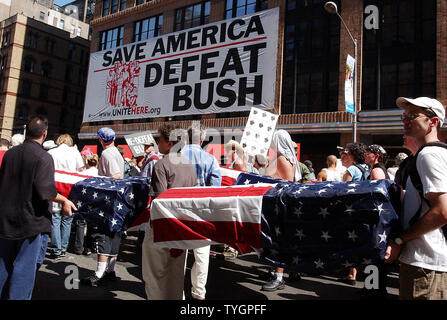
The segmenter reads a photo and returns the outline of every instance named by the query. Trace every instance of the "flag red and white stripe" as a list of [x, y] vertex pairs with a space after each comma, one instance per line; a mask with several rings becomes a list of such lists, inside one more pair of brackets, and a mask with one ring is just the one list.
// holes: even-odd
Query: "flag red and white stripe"
[[220, 167], [220, 170], [222, 178], [221, 186], [232, 186], [237, 179], [238, 177], [243, 171], [241, 171], [224, 167]]
[[57, 191], [62, 195], [67, 198], [74, 184], [88, 178], [90, 178], [93, 176], [83, 175], [79, 173], [67, 172], [59, 170], [55, 170], [55, 183]]
[[243, 254], [261, 248], [260, 221], [261, 223], [262, 196], [273, 186], [264, 184], [246, 186], [214, 187], [176, 188], [165, 191], [151, 203], [151, 218], [154, 235], [154, 245], [162, 247], [184, 249], [193, 249], [212, 244], [226, 244], [239, 249]]

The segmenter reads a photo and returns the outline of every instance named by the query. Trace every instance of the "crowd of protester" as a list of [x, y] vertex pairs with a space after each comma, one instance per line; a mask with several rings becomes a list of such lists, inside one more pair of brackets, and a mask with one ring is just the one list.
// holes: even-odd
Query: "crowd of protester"
[[[54, 180], [55, 170], [79, 173], [88, 176], [121, 179], [131, 176], [145, 177], [151, 183], [150, 194], [153, 200], [167, 189], [178, 187], [221, 186], [220, 165], [214, 156], [204, 151], [202, 145], [206, 137], [206, 129], [202, 127], [190, 128], [185, 138], [185, 133], [175, 134], [177, 129], [167, 124], [161, 126], [158, 131], [157, 149], [154, 142], [144, 143], [144, 156], [131, 159], [124, 158], [124, 151], [115, 145], [115, 132], [106, 126], [98, 131], [98, 139], [103, 149], [100, 156], [87, 149], [80, 152], [69, 134], [61, 134], [55, 141], [47, 139], [48, 120], [38, 115], [29, 121], [25, 140], [23, 135], [14, 135], [11, 140], [0, 138], [0, 289], [3, 299], [30, 299], [34, 285], [35, 272], [28, 267], [36, 264], [36, 272], [45, 257], [56, 260], [63, 259], [68, 249], [72, 225], [75, 225], [73, 253], [89, 255], [94, 251], [97, 255], [97, 268], [91, 275], [81, 280], [81, 284], [96, 287], [118, 279], [114, 270], [125, 230], [114, 232], [87, 225], [86, 220], [72, 217], [77, 208], [71, 201], [56, 192]], [[326, 168], [315, 168], [311, 159], [299, 161], [298, 147], [286, 130], [277, 130], [273, 133], [270, 156], [258, 155], [250, 157], [236, 140], [230, 140], [224, 146], [228, 160], [227, 167], [296, 183], [341, 182], [388, 179], [394, 180], [406, 192], [403, 197], [402, 232], [389, 242], [384, 263], [380, 265], [380, 282], [378, 294], [386, 296], [387, 263], [400, 261], [400, 296], [404, 299], [447, 299], [447, 249], [446, 236], [442, 228], [447, 221], [447, 150], [439, 142], [439, 131], [445, 117], [445, 107], [435, 99], [422, 97], [416, 99], [398, 98], [395, 104], [403, 110], [404, 144], [405, 152], [398, 153], [392, 161], [388, 161], [388, 152], [379, 144], [349, 143], [343, 147], [337, 147], [339, 154], [328, 154], [325, 160]], [[142, 274], [148, 299], [184, 299], [184, 266], [188, 256], [185, 251], [154, 247], [152, 225], [145, 224], [139, 229], [138, 244], [142, 251]], [[193, 249], [194, 263], [191, 271], [192, 299], [205, 300], [211, 246]], [[277, 267], [270, 271], [262, 290], [267, 291], [282, 290], [285, 286], [284, 269]], [[357, 269], [351, 266], [339, 281], [352, 285], [356, 285]], [[237, 249], [226, 246], [224, 251], [237, 258]], [[417, 173], [419, 185], [413, 178]], [[417, 208], [417, 219], [412, 219]]]

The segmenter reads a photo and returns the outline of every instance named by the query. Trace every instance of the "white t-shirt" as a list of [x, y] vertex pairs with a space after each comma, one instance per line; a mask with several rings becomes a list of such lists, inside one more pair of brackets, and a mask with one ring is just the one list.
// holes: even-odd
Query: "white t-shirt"
[[95, 167], [91, 167], [81, 172], [84, 176], [85, 175], [96, 177], [98, 176], [98, 169]]
[[[425, 233], [422, 237], [407, 242], [402, 249], [399, 259], [402, 262], [414, 266], [442, 272], [447, 272], [447, 243], [441, 228]], [[436, 147], [425, 147], [420, 153], [417, 160], [417, 167], [423, 186], [424, 195], [431, 192], [447, 192], [447, 149]], [[420, 207], [421, 199], [410, 178], [407, 178], [406, 191], [404, 198], [404, 205], [403, 226], [404, 230], [408, 229], [410, 220]], [[420, 217], [421, 217], [430, 209], [424, 200]]]
[[84, 167], [84, 163], [81, 155], [79, 151], [74, 147], [70, 147], [66, 144], [62, 144], [57, 147], [49, 150], [48, 152], [52, 157], [54, 162], [55, 170], [60, 170], [70, 172], [76, 172], [80, 168]]
[[124, 159], [116, 147], [111, 147], [104, 150], [103, 151], [99, 160], [98, 173], [100, 176], [111, 177], [116, 174], [120, 172], [120, 178], [122, 179], [124, 175]]
[[326, 181], [334, 181], [341, 182], [342, 180], [341, 172], [340, 171], [336, 169], [337, 170], [330, 170], [326, 168], [322, 169], [326, 172], [327, 176]]
[[[62, 144], [57, 147], [49, 150], [48, 153], [52, 156], [54, 163], [55, 170], [60, 170], [68, 172], [77, 172], [80, 168], [84, 167], [84, 162], [80, 153], [77, 148], [69, 146], [65, 144]], [[58, 213], [62, 210], [62, 205], [56, 202], [52, 202], [52, 209], [53, 213]]]

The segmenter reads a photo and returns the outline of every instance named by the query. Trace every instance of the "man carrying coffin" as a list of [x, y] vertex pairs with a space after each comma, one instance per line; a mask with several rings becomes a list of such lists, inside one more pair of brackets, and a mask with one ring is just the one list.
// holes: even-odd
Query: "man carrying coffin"
[[[188, 131], [189, 144], [183, 147], [181, 151], [182, 155], [186, 157], [195, 167], [197, 176], [197, 184], [200, 186], [216, 186], [220, 187], [222, 179], [219, 165], [215, 157], [201, 148], [201, 146], [206, 136], [206, 129], [203, 127], [191, 128]], [[207, 281], [210, 251], [210, 245], [192, 250], [194, 253], [195, 261], [191, 270], [191, 281], [192, 287], [191, 294], [194, 299], [201, 300], [205, 299], [206, 290], [205, 286]]]
[[[117, 279], [114, 269], [120, 245], [122, 232], [112, 232], [105, 230], [95, 229], [92, 234], [93, 241], [96, 245], [98, 256], [97, 269], [95, 273], [87, 278], [81, 279], [81, 284], [89, 286], [97, 286], [103, 284], [108, 281], [116, 281]], [[124, 160], [114, 143], [115, 139], [115, 133], [112, 128], [105, 127], [98, 130], [98, 136], [103, 149], [99, 162], [98, 172], [99, 176], [104, 176], [118, 179], [122, 179], [124, 175]]]
[[[142, 273], [148, 300], [182, 300], [184, 297], [183, 289], [184, 285], [184, 275], [186, 263], [186, 254], [184, 250], [171, 249], [155, 247], [152, 225], [150, 223], [146, 230], [142, 248]], [[174, 128], [168, 124], [164, 124], [159, 129], [159, 135], [158, 146], [160, 153], [166, 155], [155, 164], [152, 174], [150, 194], [153, 200], [163, 192], [168, 189], [182, 187], [192, 187], [197, 185], [197, 177], [195, 168], [186, 158], [176, 151], [180, 149], [177, 145], [182, 139], [176, 135]]]

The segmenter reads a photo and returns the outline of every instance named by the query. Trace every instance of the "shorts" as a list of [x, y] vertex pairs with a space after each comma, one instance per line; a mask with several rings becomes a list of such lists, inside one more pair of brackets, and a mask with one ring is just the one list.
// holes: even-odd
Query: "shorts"
[[401, 300], [411, 300], [415, 299], [426, 300], [447, 300], [447, 272], [440, 272], [413, 266], [402, 263], [401, 262], [400, 267], [399, 281], [400, 285], [399, 295]]
[[101, 255], [110, 256], [117, 256], [119, 252], [122, 231], [118, 232], [108, 232], [106, 233], [96, 232], [92, 234], [93, 244], [96, 249], [96, 252]]

